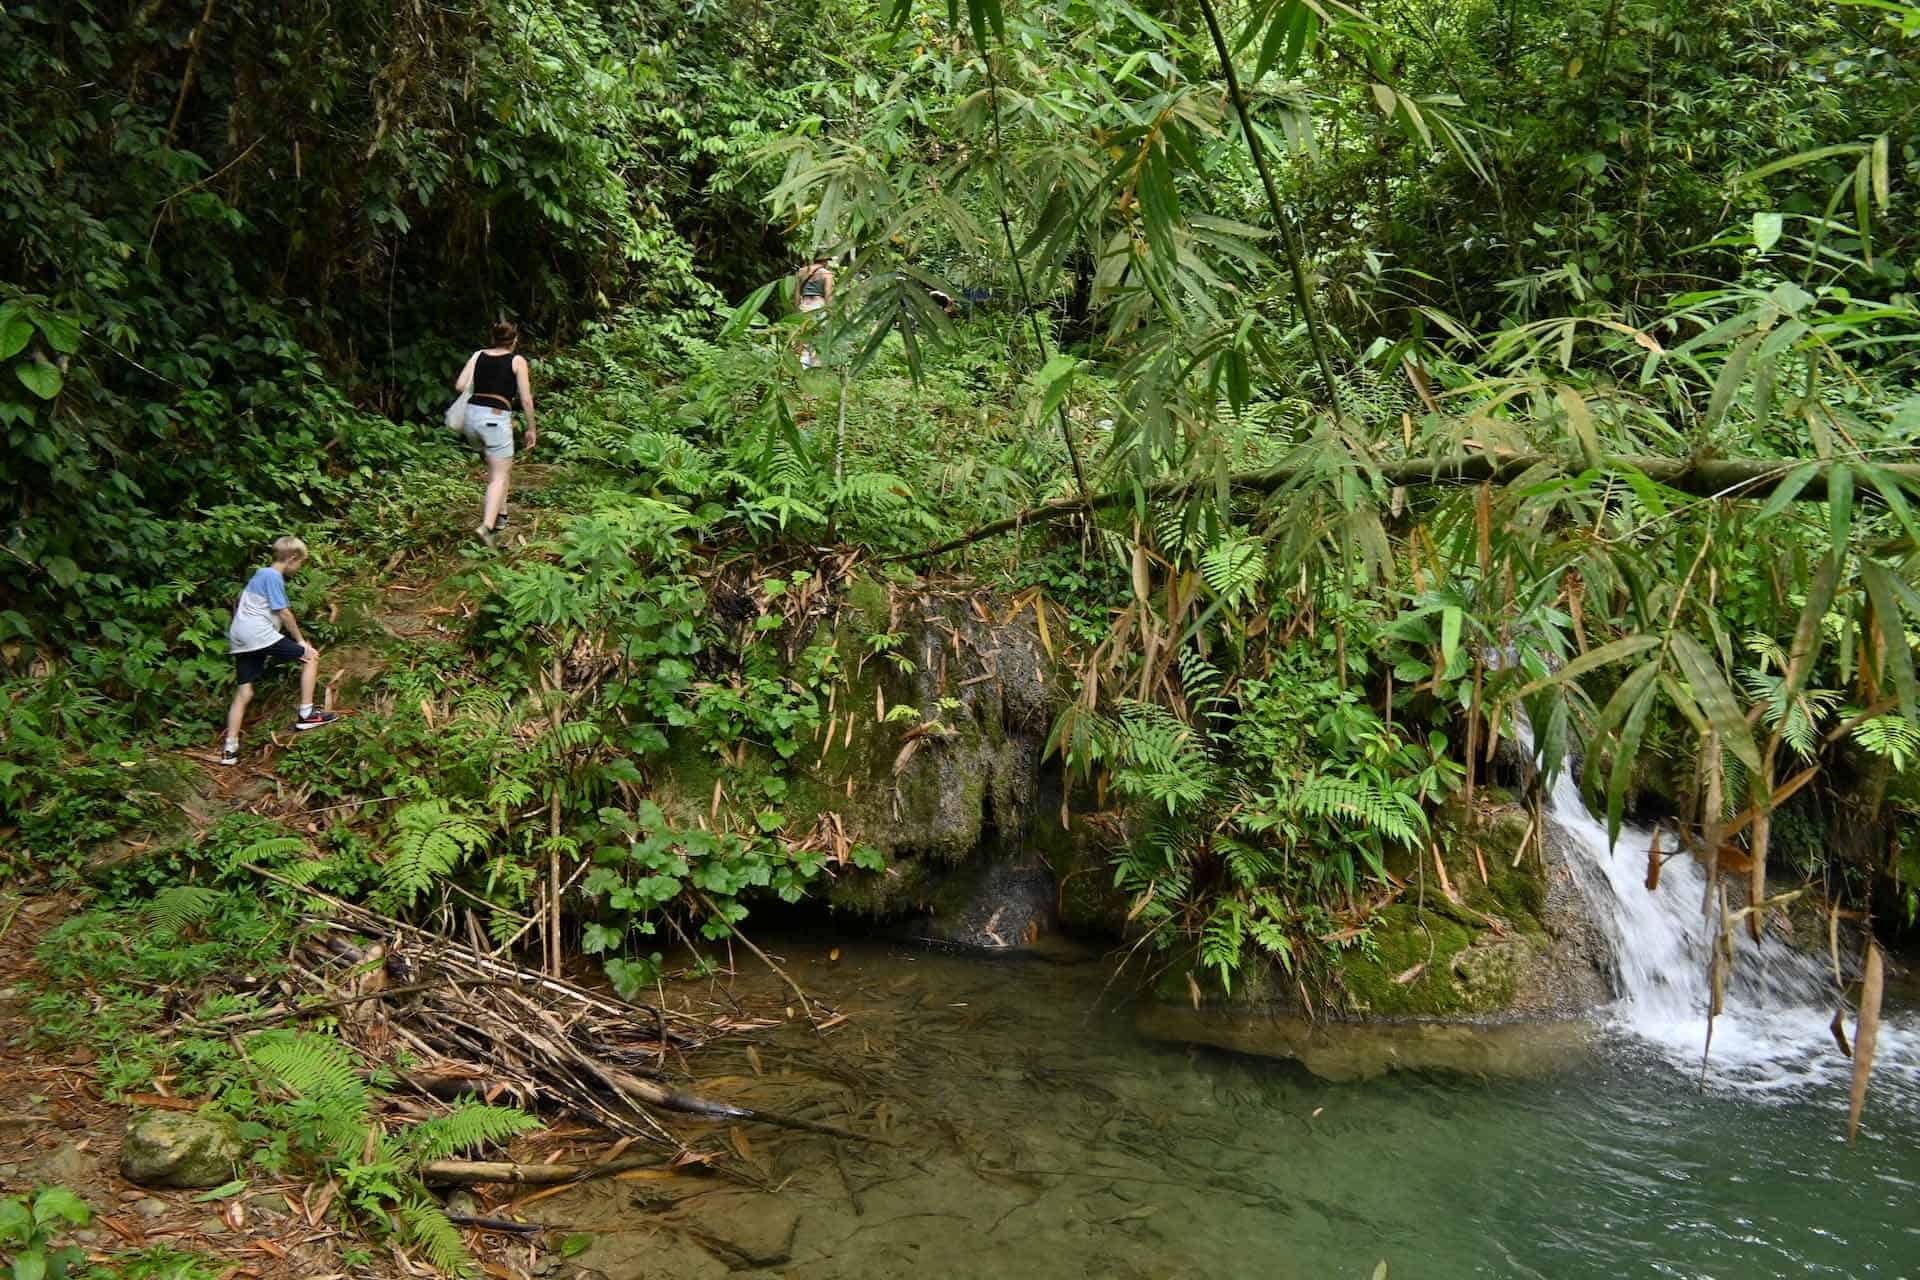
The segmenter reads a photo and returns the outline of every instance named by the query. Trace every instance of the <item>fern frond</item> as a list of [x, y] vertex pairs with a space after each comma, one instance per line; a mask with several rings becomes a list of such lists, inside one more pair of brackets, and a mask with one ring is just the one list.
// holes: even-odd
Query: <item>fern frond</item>
[[295, 1031], [268, 1031], [255, 1036], [246, 1043], [246, 1054], [298, 1097], [331, 1106], [358, 1109], [363, 1115], [368, 1104], [368, 1088], [358, 1073], [359, 1065], [351, 1051], [337, 1039]]
[[421, 1192], [400, 1202], [398, 1213], [403, 1235], [409, 1243], [420, 1249], [432, 1266], [443, 1273], [466, 1280], [482, 1274], [468, 1251], [460, 1233], [438, 1205]]
[[1229, 609], [1234, 610], [1255, 600], [1266, 574], [1266, 558], [1264, 550], [1258, 542], [1246, 538], [1232, 537], [1221, 541], [1203, 554], [1200, 561], [1203, 579]]
[[275, 836], [255, 840], [229, 855], [225, 861], [228, 870], [243, 863], [268, 866], [308, 852], [308, 844], [304, 839], [290, 836]]
[[1199, 955], [1201, 966], [1214, 971], [1224, 991], [1230, 992], [1233, 977], [1240, 967], [1245, 937], [1245, 908], [1239, 900], [1230, 898], [1220, 902], [1201, 933]]
[[229, 895], [223, 891], [201, 886], [181, 885], [162, 890], [142, 910], [142, 914], [158, 933], [175, 934], [212, 916]]
[[1213, 848], [1225, 864], [1231, 877], [1240, 887], [1251, 889], [1273, 875], [1277, 868], [1267, 850], [1246, 843], [1225, 835], [1218, 835], [1213, 842]]
[[492, 837], [486, 826], [456, 811], [443, 799], [432, 799], [403, 806], [394, 816], [397, 839], [382, 872], [383, 893], [408, 907], [441, 876], [447, 874], [469, 855], [483, 847]]
[[452, 1113], [423, 1121], [411, 1130], [409, 1142], [418, 1157], [425, 1160], [438, 1159], [475, 1148], [488, 1146], [542, 1126], [538, 1119], [516, 1109], [475, 1103], [463, 1103]]
[[1425, 815], [1411, 797], [1382, 791], [1358, 780], [1320, 775], [1309, 778], [1292, 792], [1288, 807], [1309, 817], [1344, 817], [1357, 821], [1363, 826], [1403, 845], [1410, 846], [1416, 843], [1425, 825]]

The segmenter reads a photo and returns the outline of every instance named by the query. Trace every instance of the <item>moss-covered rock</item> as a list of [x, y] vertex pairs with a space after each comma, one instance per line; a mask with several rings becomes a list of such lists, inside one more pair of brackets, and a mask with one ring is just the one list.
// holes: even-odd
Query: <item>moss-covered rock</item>
[[128, 1181], [144, 1187], [197, 1188], [218, 1186], [232, 1179], [246, 1148], [234, 1119], [218, 1113], [153, 1111], [137, 1114], [130, 1122], [122, 1144], [120, 1170]]
[[978, 865], [1030, 856], [1028, 841], [1049, 784], [1041, 757], [1061, 688], [1030, 612], [1003, 624], [985, 599], [907, 590], [858, 575], [845, 586], [836, 609], [819, 621], [809, 643], [831, 645], [841, 673], [819, 732], [784, 766], [761, 747], [731, 745], [725, 758], [697, 743], [677, 743], [655, 799], [675, 823], [712, 821], [717, 805], [758, 806], [766, 801], [769, 777], [785, 786], [777, 804], [790, 834], [806, 833], [823, 822], [884, 857], [884, 872], [837, 867], [825, 895], [832, 907], [866, 917], [894, 917], [942, 909], [960, 919], [969, 909], [957, 906]]

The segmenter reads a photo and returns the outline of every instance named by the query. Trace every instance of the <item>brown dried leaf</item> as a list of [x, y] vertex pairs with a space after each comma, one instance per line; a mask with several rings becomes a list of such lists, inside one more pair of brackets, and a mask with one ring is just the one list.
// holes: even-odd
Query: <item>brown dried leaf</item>
[[1426, 962], [1422, 961], [1412, 966], [1396, 976], [1393, 981], [1399, 985], [1408, 985], [1418, 977], [1426, 969]]

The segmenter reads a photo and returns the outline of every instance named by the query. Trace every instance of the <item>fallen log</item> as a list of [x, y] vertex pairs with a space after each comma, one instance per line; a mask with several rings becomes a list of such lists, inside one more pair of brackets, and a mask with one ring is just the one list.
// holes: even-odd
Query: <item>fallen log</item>
[[[1767, 497], [1804, 467], [1811, 467], [1794, 496], [1799, 501], [1825, 501], [1832, 470], [1849, 464], [1846, 460], [1691, 458], [1652, 456], [1610, 456], [1604, 462], [1610, 469], [1637, 471], [1665, 487], [1701, 497]], [[1581, 459], [1543, 454], [1482, 452], [1430, 458], [1377, 461], [1364, 469], [1393, 488], [1486, 484], [1509, 484], [1537, 469], [1544, 475], [1577, 473], [1587, 465]], [[1010, 530], [1050, 523], [1135, 502], [1136, 488], [1128, 487], [1095, 494], [1090, 500], [1064, 499], [1036, 505], [1013, 516], [993, 521], [935, 546], [881, 558], [877, 563], [927, 560]], [[1225, 483], [1236, 492], [1270, 492], [1323, 470], [1313, 463], [1294, 463], [1229, 475]], [[1216, 480], [1181, 478], [1143, 486], [1148, 501], [1182, 496], [1192, 491], [1214, 487]], [[1920, 463], [1879, 464], [1874, 471], [1920, 487]], [[1873, 487], [1873, 476], [1861, 476], [1867, 488]]]

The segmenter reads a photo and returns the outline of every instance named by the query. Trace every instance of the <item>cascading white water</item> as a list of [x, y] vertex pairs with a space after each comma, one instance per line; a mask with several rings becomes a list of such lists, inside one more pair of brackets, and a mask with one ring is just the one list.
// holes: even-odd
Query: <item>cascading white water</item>
[[[1610, 846], [1604, 823], [1588, 809], [1570, 770], [1562, 770], [1550, 790], [1542, 815], [1563, 846], [1566, 864], [1612, 951], [1619, 998], [1611, 1010], [1613, 1024], [1676, 1062], [1698, 1070], [1707, 1047], [1709, 966], [1716, 926], [1706, 911], [1706, 873], [1692, 855], [1666, 857], [1656, 890], [1645, 888], [1652, 832], [1628, 825]], [[1743, 927], [1736, 930], [1734, 969], [1722, 1012], [1713, 1021], [1711, 1051], [1706, 1056], [1709, 1080], [1738, 1081], [1743, 1087], [1786, 1090], [1851, 1074], [1851, 1064], [1840, 1055], [1828, 1029], [1836, 1001], [1830, 968], [1815, 956], [1766, 934], [1756, 943]], [[1874, 1078], [1893, 1077], [1920, 1088], [1920, 1040], [1891, 1018], [1882, 1025]], [[1530, 729], [1522, 722], [1516, 735], [1525, 752], [1534, 750]]]

